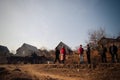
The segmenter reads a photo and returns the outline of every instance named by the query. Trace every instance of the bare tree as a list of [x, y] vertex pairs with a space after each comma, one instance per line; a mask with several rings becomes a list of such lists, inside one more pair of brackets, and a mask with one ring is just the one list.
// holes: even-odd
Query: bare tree
[[96, 30], [92, 30], [88, 31], [88, 37], [89, 39], [87, 43], [88, 43], [94, 48], [98, 46], [98, 42], [102, 37], [106, 37], [106, 33], [105, 29], [100, 27], [100, 28]]

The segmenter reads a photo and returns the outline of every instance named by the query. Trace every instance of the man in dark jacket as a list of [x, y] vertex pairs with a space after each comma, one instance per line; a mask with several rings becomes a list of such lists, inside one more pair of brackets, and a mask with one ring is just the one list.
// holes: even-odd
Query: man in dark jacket
[[104, 63], [108, 62], [107, 61], [106, 55], [107, 49], [103, 44], [101, 47], [101, 54], [102, 62]]
[[56, 46], [55, 51], [55, 59], [54, 63], [56, 63], [57, 59], [60, 64], [60, 60], [59, 55], [60, 53], [59, 48], [58, 50]]
[[115, 61], [115, 56], [118, 63], [118, 56], [117, 52], [118, 50], [117, 46], [114, 45], [114, 44], [109, 47], [109, 51], [111, 55], [112, 59], [111, 57], [112, 61], [113, 64]]
[[87, 50], [86, 51], [88, 64], [92, 63], [91, 62], [90, 56], [91, 52], [89, 44], [87, 46]]

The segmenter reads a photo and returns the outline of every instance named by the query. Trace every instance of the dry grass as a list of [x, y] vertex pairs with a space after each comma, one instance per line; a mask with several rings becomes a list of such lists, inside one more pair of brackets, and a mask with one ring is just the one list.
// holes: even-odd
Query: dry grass
[[[54, 64], [25, 64], [27, 65], [23, 64], [9, 65], [10, 64], [0, 65], [0, 80], [120, 80], [120, 75], [119, 77], [120, 71], [120, 63], [113, 63], [115, 64], [110, 63], [111, 59], [111, 57], [109, 53], [107, 53], [107, 56], [109, 63], [106, 64], [102, 63], [101, 64], [101, 59], [99, 54], [98, 51], [92, 51], [91, 56], [92, 63], [91, 65], [87, 64], [86, 54], [84, 54], [84, 59], [85, 63], [83, 64], [79, 64], [79, 58], [77, 54], [69, 55], [67, 55], [65, 64], [58, 64], [60, 63]], [[120, 57], [120, 54], [119, 55]]]
[[56, 65], [54, 64], [43, 64], [29, 65], [31, 64], [23, 65], [0, 65], [0, 80], [119, 80], [120, 78], [119, 73], [120, 75], [120, 65], [119, 63], [117, 64], [100, 64], [95, 66], [97, 67], [93, 68], [92, 69], [93, 65], [81, 64], [83, 65], [77, 64], [70, 64], [72, 65], [68, 64], [65, 65], [61, 64]]

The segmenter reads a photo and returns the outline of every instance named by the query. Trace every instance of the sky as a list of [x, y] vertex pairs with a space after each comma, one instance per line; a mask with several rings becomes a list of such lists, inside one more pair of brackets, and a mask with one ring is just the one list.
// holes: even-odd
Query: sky
[[101, 27], [105, 29], [106, 33], [113, 36], [117, 35], [120, 31], [120, 0], [0, 0], [0, 45], [2, 45], [6, 46], [11, 50], [15, 50], [19, 48], [23, 43], [27, 43], [37, 47], [38, 48], [44, 47], [48, 49], [54, 49], [59, 43], [61, 41], [65, 43], [73, 49], [81, 44], [85, 45], [86, 44], [86, 40], [88, 40], [88, 31], [91, 30], [95, 30], [100, 28]]

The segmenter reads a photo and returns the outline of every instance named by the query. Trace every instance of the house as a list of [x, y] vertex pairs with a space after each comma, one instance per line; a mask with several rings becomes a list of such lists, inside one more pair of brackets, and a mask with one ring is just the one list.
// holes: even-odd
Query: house
[[110, 46], [110, 44], [114, 44], [113, 43], [119, 47], [120, 49], [120, 36], [118, 37], [114, 39], [115, 38], [110, 38], [102, 37], [98, 42], [98, 44], [102, 44], [108, 46]]
[[57, 45], [56, 49], [57, 48], [60, 50], [64, 45], [66, 52], [66, 54], [71, 54], [73, 52], [71, 48], [64, 43], [62, 42], [61, 42]]
[[5, 46], [0, 45], [0, 55], [8, 55], [9, 53], [9, 49]]
[[8, 64], [16, 64], [23, 63], [27, 64], [28, 63], [35, 64], [48, 63], [46, 62], [51, 60], [44, 55], [46, 53], [44, 52], [39, 50], [34, 46], [24, 43], [21, 47], [17, 49], [16, 54], [11, 56], [7, 57], [7, 60]]
[[5, 46], [0, 45], [0, 64], [7, 63], [7, 58], [6, 60], [7, 56], [9, 56], [10, 54], [10, 53], [9, 49]]
[[21, 47], [17, 49], [16, 54], [18, 56], [30, 56], [34, 53], [35, 53], [39, 56], [42, 56], [42, 54], [40, 54], [38, 49], [35, 47], [31, 45], [24, 43]]

